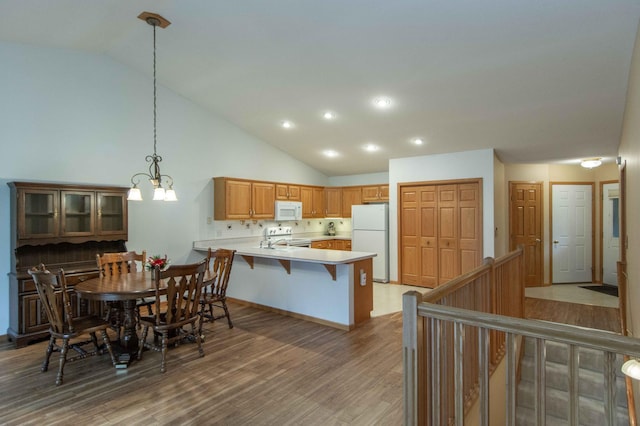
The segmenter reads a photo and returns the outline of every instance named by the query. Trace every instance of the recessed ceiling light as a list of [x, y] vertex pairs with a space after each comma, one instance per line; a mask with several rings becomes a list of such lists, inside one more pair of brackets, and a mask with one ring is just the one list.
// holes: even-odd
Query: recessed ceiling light
[[337, 157], [339, 155], [338, 152], [337, 152], [333, 150], [326, 150], [322, 152], [325, 156], [333, 158], [333, 157]]
[[379, 148], [377, 145], [371, 143], [364, 146], [364, 149], [369, 152], [374, 152], [380, 149]]
[[323, 113], [323, 118], [327, 120], [332, 120], [336, 118], [336, 114], [334, 112], [330, 111], [327, 111]]
[[385, 109], [391, 107], [392, 103], [391, 99], [385, 96], [381, 96], [374, 98], [373, 102], [374, 106], [380, 109]]
[[280, 124], [282, 125], [280, 126], [286, 129], [290, 129], [294, 127], [294, 125], [291, 121], [287, 120], [283, 120]]
[[412, 141], [413, 144], [418, 145], [422, 145], [424, 144], [424, 140], [421, 138], [414, 138]]

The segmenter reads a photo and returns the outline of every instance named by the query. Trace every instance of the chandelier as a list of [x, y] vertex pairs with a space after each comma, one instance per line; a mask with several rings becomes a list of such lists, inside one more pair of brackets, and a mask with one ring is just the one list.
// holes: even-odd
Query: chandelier
[[[153, 154], [145, 156], [145, 160], [150, 163], [148, 173], [144, 172], [135, 174], [131, 177], [131, 187], [128, 193], [128, 200], [138, 201], [142, 201], [142, 195], [140, 190], [137, 186], [141, 177], [145, 177], [150, 181], [154, 188], [153, 200], [177, 201], [176, 193], [173, 188], [173, 178], [168, 175], [162, 174], [160, 170], [160, 164], [162, 157], [156, 153], [157, 139], [157, 132], [156, 128], [157, 118], [157, 113], [156, 102], [157, 98], [156, 71], [156, 27], [165, 28], [171, 23], [158, 14], [147, 12], [143, 12], [137, 17], [153, 27], [153, 130]], [[167, 190], [161, 185], [164, 178], [167, 183]]]

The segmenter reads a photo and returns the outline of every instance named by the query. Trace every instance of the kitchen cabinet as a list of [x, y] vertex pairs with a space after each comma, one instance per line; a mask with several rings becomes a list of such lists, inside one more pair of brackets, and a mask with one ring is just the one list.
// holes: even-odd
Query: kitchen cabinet
[[369, 202], [378, 202], [389, 201], [389, 185], [377, 185], [373, 186], [362, 186], [362, 202], [366, 203]]
[[342, 217], [342, 188], [336, 187], [326, 187], [324, 191], [325, 193], [325, 217]]
[[275, 186], [275, 200], [301, 201], [300, 186], [296, 185], [280, 184], [278, 182]]
[[302, 186], [300, 191], [302, 204], [302, 218], [319, 218], [324, 217], [325, 213], [324, 188], [320, 187]]
[[351, 251], [351, 240], [335, 239], [329, 239], [325, 240], [312, 241], [311, 248], [322, 249], [343, 250], [347, 251]]
[[217, 177], [213, 179], [214, 181], [214, 220], [221, 220], [252, 219], [274, 219], [275, 199], [275, 184], [270, 182], [254, 181], [221, 177]]
[[342, 218], [351, 218], [351, 207], [354, 205], [358, 205], [362, 204], [362, 189], [359, 185], [355, 187], [342, 187]]
[[9, 327], [6, 335], [18, 348], [31, 342], [48, 337], [48, 319], [28, 270], [42, 263], [51, 271], [64, 269], [71, 297], [71, 303], [75, 318], [102, 313], [102, 304], [78, 299], [73, 290], [74, 284], [99, 275], [95, 258], [97, 253], [127, 251], [125, 243], [128, 238], [127, 203], [126, 198], [128, 188], [116, 187], [24, 182], [9, 182], [10, 193], [11, 249], [11, 268], [9, 274]]

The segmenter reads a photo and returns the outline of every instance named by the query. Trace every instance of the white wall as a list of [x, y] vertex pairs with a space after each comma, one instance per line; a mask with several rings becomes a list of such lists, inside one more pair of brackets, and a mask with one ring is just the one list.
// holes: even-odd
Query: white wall
[[398, 183], [420, 182], [474, 178], [482, 178], [483, 216], [483, 257], [494, 257], [494, 153], [491, 149], [434, 155], [390, 160], [389, 169], [390, 201], [389, 205], [390, 249], [390, 278], [393, 282], [398, 280], [398, 203], [397, 189]]
[[[153, 152], [152, 79], [128, 68], [105, 56], [67, 50], [43, 48], [9, 43], [0, 43], [0, 179], [0, 335], [4, 334], [9, 325], [8, 311], [9, 295], [7, 274], [10, 270], [9, 192], [6, 182], [14, 180], [32, 180], [129, 186], [132, 173], [147, 171], [145, 156]], [[145, 249], [150, 254], [167, 254], [175, 264], [195, 260], [202, 255], [191, 251], [192, 241], [213, 238], [215, 227], [206, 220], [213, 215], [213, 187], [211, 177], [228, 176], [319, 185], [329, 184], [326, 176], [265, 143], [241, 131], [226, 121], [178, 95], [160, 86], [158, 90], [158, 154], [163, 155], [162, 172], [173, 176], [179, 201], [175, 203], [151, 202], [151, 187], [144, 181], [141, 187], [145, 201], [129, 203], [129, 249]], [[286, 167], [273, 167], [273, 164], [286, 164]]]

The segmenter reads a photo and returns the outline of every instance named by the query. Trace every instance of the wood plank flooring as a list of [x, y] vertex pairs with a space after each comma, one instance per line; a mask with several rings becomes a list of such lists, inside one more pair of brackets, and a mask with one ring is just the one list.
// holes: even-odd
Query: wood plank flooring
[[[400, 313], [373, 318], [352, 331], [346, 332], [232, 303], [230, 307], [235, 327], [230, 330], [224, 321], [206, 324], [205, 357], [199, 359], [195, 345], [185, 344], [169, 350], [167, 372], [159, 373], [160, 353], [146, 351], [143, 359], [124, 371], [113, 369], [107, 356], [95, 357], [66, 365], [63, 386], [54, 386], [57, 363], [53, 359], [48, 373], [40, 372], [46, 341], [15, 350], [10, 342], [0, 342], [0, 424], [14, 425], [35, 424], [97, 424], [290, 425], [400, 425], [402, 421], [402, 359], [401, 354], [402, 318]], [[526, 298], [526, 316], [612, 330], [617, 321], [617, 309]]]
[[541, 319], [561, 323], [605, 330], [620, 333], [621, 327], [619, 312], [619, 308], [614, 308], [591, 305], [571, 303], [559, 301], [526, 297], [525, 300], [525, 312], [527, 318], [536, 319]]
[[235, 304], [230, 305], [234, 328], [230, 330], [224, 321], [205, 324], [206, 340], [204, 344], [205, 356], [199, 359], [195, 344], [185, 344], [169, 350], [166, 374], [159, 373], [160, 353], [145, 352], [143, 359], [121, 373], [112, 367], [106, 355], [66, 364], [63, 386], [54, 386], [57, 363], [52, 362], [48, 373], [39, 372], [46, 344], [42, 342], [15, 350], [10, 343], [0, 343], [0, 424], [130, 424], [311, 425], [342, 424], [365, 425], [398, 425], [402, 423], [402, 398], [401, 313], [375, 318], [348, 332]]

